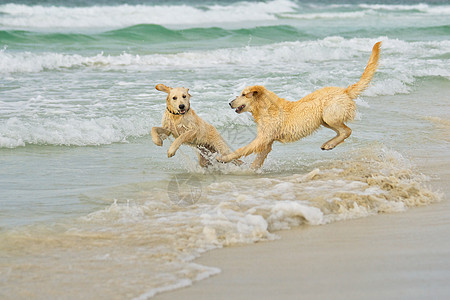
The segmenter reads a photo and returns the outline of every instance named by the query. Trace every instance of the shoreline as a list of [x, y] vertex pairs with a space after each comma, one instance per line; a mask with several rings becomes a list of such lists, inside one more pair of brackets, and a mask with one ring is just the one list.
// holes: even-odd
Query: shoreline
[[209, 251], [194, 261], [199, 264], [222, 269], [221, 274], [196, 282], [191, 286], [155, 295], [152, 299], [158, 300], [171, 299], [375, 299], [446, 299], [450, 296], [450, 240], [447, 236], [450, 232], [450, 212], [449, 189], [450, 175], [444, 171], [439, 178], [434, 178], [428, 183], [434, 190], [444, 194], [441, 201], [427, 206], [413, 208], [401, 213], [380, 214], [364, 218], [342, 221], [319, 226], [303, 226], [286, 231], [276, 232], [282, 239], [256, 244], [235, 246]]

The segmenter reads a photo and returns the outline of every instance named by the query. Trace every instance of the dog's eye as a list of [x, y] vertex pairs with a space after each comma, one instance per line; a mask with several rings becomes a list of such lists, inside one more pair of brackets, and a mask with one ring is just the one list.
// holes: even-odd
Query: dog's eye
[[243, 92], [241, 96], [245, 96], [245, 92], [244, 94]]
[[184, 98], [186, 98], [186, 95], [181, 96]]
[[175, 96], [174, 95], [173, 100], [177, 100], [177, 97]]

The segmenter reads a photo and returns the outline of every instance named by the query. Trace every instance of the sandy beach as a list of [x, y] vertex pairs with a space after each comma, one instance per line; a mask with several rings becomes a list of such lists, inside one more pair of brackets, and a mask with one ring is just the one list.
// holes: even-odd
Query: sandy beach
[[154, 299], [352, 299], [448, 299], [450, 295], [450, 231], [449, 170], [448, 160], [429, 162], [427, 169], [435, 167], [441, 163], [439, 178], [432, 179], [430, 183], [434, 190], [439, 190], [445, 194], [442, 201], [428, 206], [411, 209], [403, 213], [385, 214], [319, 226], [306, 226], [288, 231], [279, 232], [280, 240], [261, 244], [230, 247], [208, 252], [196, 261], [199, 264], [221, 268], [222, 273], [218, 275], [196, 283], [193, 286], [157, 295]]

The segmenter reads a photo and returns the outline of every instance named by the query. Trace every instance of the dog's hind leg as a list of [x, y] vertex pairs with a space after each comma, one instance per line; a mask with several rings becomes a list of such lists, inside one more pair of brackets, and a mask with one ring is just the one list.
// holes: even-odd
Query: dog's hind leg
[[326, 127], [331, 129], [337, 133], [337, 135], [322, 145], [321, 148], [323, 150], [331, 150], [343, 142], [347, 138], [351, 135], [352, 130], [343, 123], [341, 122], [333, 124], [323, 122], [325, 123], [321, 124]]
[[270, 152], [272, 149], [272, 143], [270, 143], [264, 150], [257, 154], [257, 156], [253, 162], [251, 166], [251, 168], [255, 170], [260, 168], [263, 164], [267, 156]]
[[198, 149], [197, 156], [198, 156], [199, 164], [201, 167], [205, 167], [212, 164], [211, 163], [210, 160], [208, 160], [206, 151], [202, 149]]

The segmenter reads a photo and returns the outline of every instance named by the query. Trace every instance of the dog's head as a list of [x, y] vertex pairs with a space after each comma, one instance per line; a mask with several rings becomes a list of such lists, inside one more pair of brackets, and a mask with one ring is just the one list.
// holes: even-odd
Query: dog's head
[[265, 91], [266, 90], [264, 86], [250, 86], [245, 88], [244, 89], [239, 97], [238, 95], [233, 101], [232, 100], [229, 104], [232, 109], [235, 109], [235, 112], [238, 113], [246, 112], [247, 111], [252, 112], [255, 105], [256, 105], [259, 98]]
[[168, 95], [166, 99], [167, 105], [168, 110], [173, 113], [183, 115], [190, 109], [190, 99], [191, 95], [189, 93], [189, 89], [182, 87], [174, 88], [168, 87], [163, 84], [158, 84], [155, 88], [160, 91], [166, 92]]

